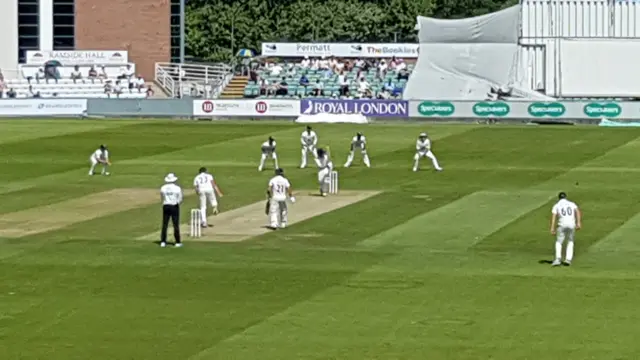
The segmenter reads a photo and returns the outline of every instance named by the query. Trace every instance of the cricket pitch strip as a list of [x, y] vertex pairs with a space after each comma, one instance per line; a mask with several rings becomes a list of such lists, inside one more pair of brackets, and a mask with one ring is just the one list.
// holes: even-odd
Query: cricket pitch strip
[[[208, 216], [210, 227], [202, 229], [202, 236], [198, 238], [189, 238], [189, 224], [182, 222], [181, 229], [184, 241], [215, 242], [240, 242], [273, 231], [266, 228], [268, 220], [265, 210], [266, 199], [259, 202], [246, 206], [223, 212], [216, 216]], [[313, 194], [309, 191], [299, 191], [295, 196], [297, 201], [293, 204], [289, 203], [288, 226], [295, 224], [367, 199], [380, 193], [379, 191], [346, 191], [324, 197]], [[159, 232], [143, 236], [143, 240], [159, 240]], [[173, 236], [170, 228], [169, 237]]]

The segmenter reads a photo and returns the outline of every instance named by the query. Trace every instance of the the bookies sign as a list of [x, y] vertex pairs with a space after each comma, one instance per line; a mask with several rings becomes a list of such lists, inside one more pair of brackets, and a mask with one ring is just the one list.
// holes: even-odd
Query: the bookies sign
[[87, 99], [0, 99], [0, 117], [5, 116], [76, 116], [83, 115], [87, 110]]
[[290, 116], [295, 116], [299, 115], [299, 101], [295, 100], [288, 100], [266, 99], [264, 100], [197, 100], [193, 102], [193, 115], [196, 116]]
[[317, 99], [304, 99], [300, 101], [300, 114], [311, 115], [323, 113], [332, 114], [361, 114], [366, 116], [389, 117], [407, 117], [409, 113], [409, 102], [400, 100], [339, 100]]
[[640, 102], [592, 102], [570, 101], [566, 102], [554, 101], [547, 102], [543, 101], [517, 101], [513, 102], [499, 101], [426, 101], [410, 101], [409, 117], [435, 117], [444, 118], [448, 117], [463, 118], [504, 118], [527, 119], [597, 119], [601, 118], [624, 119], [640, 119]]
[[57, 61], [64, 65], [122, 65], [128, 63], [128, 51], [26, 51], [26, 64], [31, 65], [41, 65], [51, 61]]
[[344, 57], [391, 58], [389, 57], [410, 58], [418, 58], [419, 49], [419, 45], [410, 43], [352, 43], [348, 44], [344, 43], [262, 43], [262, 56], [269, 56], [292, 57], [302, 57], [306, 56], [313, 57], [329, 56]]

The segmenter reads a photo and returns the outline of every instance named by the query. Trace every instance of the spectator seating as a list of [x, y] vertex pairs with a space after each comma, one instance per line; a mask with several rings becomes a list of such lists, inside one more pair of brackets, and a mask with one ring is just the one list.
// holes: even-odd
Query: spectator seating
[[[30, 98], [38, 95], [43, 98], [57, 97], [62, 98], [144, 98], [148, 96], [148, 87], [142, 78], [135, 75], [135, 64], [129, 64], [129, 66], [106, 65], [93, 67], [98, 76], [92, 78], [88, 75], [92, 67], [87, 65], [81, 66], [58, 66], [53, 69], [46, 69], [42, 66], [32, 65], [21, 65], [20, 71], [21, 77], [17, 79], [5, 79], [5, 91], [14, 90], [17, 98]], [[80, 73], [79, 78], [71, 79], [74, 73]], [[45, 72], [50, 75], [45, 77]]]
[[[336, 71], [315, 69], [305, 66], [300, 63], [292, 64], [280, 64], [284, 71], [277, 75], [266, 66], [260, 66], [256, 71], [257, 81], [249, 81], [244, 91], [244, 98], [292, 98], [315, 97], [332, 98], [343, 97], [356, 98], [361, 97], [378, 98], [382, 97], [385, 86], [391, 84], [396, 90], [384, 95], [393, 98], [401, 97], [402, 92], [407, 82], [406, 78], [399, 78], [399, 71], [395, 69], [389, 69], [385, 71], [380, 71], [376, 63], [370, 64], [367, 71], [355, 65], [350, 71], [344, 70], [348, 85], [349, 94], [341, 93], [341, 86], [339, 82], [339, 75]], [[281, 82], [284, 77], [288, 86], [287, 95], [281, 94], [277, 95], [272, 91], [266, 91], [261, 84], [262, 78], [272, 85]], [[359, 81], [362, 77], [367, 81], [369, 90], [365, 96], [360, 90]], [[406, 64], [405, 71], [410, 74], [415, 64]], [[300, 81], [303, 75], [308, 79], [309, 85], [301, 85]], [[318, 81], [323, 85], [315, 86]], [[317, 87], [321, 87], [321, 91], [316, 91]]]

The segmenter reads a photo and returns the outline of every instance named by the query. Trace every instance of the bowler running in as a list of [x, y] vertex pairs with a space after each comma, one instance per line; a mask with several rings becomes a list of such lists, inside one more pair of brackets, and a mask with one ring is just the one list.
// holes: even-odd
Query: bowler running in
[[199, 170], [199, 174], [195, 177], [193, 183], [196, 193], [199, 197], [201, 216], [202, 218], [201, 225], [204, 229], [208, 226], [207, 221], [207, 201], [211, 206], [213, 215], [217, 215], [219, 213], [216, 195], [221, 198], [223, 195], [216, 183], [214, 177], [208, 173], [206, 167], [201, 167]]
[[321, 196], [327, 196], [329, 190], [330, 182], [330, 175], [333, 168], [333, 164], [331, 160], [328, 152], [321, 148], [317, 148], [317, 156], [315, 160], [318, 168], [318, 181], [320, 188], [320, 192]]
[[582, 215], [581, 211], [575, 203], [567, 199], [566, 193], [560, 192], [558, 196], [559, 200], [552, 208], [552, 213], [550, 229], [551, 234], [556, 236], [555, 251], [555, 257], [552, 263], [553, 266], [558, 266], [562, 264], [562, 255], [563, 243], [567, 240], [566, 253], [564, 264], [568, 266], [572, 263], [574, 252], [574, 241], [575, 231], [581, 229]]
[[422, 132], [419, 136], [416, 142], [416, 153], [414, 156], [414, 163], [413, 170], [414, 172], [418, 171], [420, 158], [427, 157], [432, 160], [433, 167], [438, 171], [444, 170], [440, 166], [437, 159], [431, 150], [431, 141], [426, 133]]
[[301, 151], [302, 157], [300, 168], [305, 168], [307, 164], [307, 156], [310, 152], [315, 159], [316, 153], [316, 148], [318, 141], [318, 137], [315, 131], [312, 130], [311, 126], [307, 126], [305, 131], [302, 132], [301, 137], [301, 143], [302, 147]]
[[260, 164], [257, 171], [262, 171], [264, 167], [265, 161], [268, 157], [272, 158], [274, 162], [274, 167], [279, 169], [277, 156], [276, 151], [276, 142], [273, 137], [269, 137], [268, 140], [261, 145], [261, 157]]
[[288, 215], [287, 198], [293, 203], [295, 203], [295, 199], [291, 185], [288, 179], [284, 177], [284, 171], [279, 168], [275, 170], [275, 176], [269, 180], [267, 191], [268, 203], [267, 209], [270, 222], [270, 228], [274, 230], [281, 228], [285, 228], [288, 220]]
[[350, 167], [354, 159], [354, 154], [356, 149], [360, 149], [363, 157], [363, 161], [366, 166], [371, 167], [369, 157], [367, 153], [366, 146], [366, 139], [362, 132], [358, 132], [352, 139], [350, 147], [350, 153], [348, 157], [347, 161], [344, 166], [346, 168]]
[[109, 153], [106, 145], [101, 145], [98, 149], [93, 152], [90, 158], [91, 167], [89, 171], [89, 175], [91, 176], [95, 174], [95, 169], [98, 164], [102, 164], [102, 170], [101, 175], [110, 175], [109, 171], [109, 167], [111, 164], [109, 158]]

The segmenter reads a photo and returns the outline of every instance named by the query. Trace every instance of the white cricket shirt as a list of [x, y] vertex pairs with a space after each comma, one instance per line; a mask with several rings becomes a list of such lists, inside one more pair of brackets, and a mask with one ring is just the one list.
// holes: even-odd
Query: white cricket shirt
[[416, 149], [419, 151], [429, 151], [431, 147], [431, 142], [428, 138], [423, 141], [422, 141], [419, 139], [417, 140], [416, 145]]
[[199, 173], [194, 179], [194, 185], [198, 190], [203, 192], [208, 191], [213, 191], [212, 181], [213, 183], [214, 179], [214, 178], [211, 174], [207, 173]]
[[266, 141], [262, 144], [261, 149], [263, 153], [271, 153], [275, 152], [276, 144], [275, 140], [271, 145], [269, 142], [270, 141]]
[[100, 149], [97, 149], [92, 155], [91, 157], [95, 160], [97, 161], [100, 160], [106, 161], [109, 159], [109, 155], [108, 150], [105, 149], [104, 151]]
[[177, 205], [181, 203], [183, 198], [182, 189], [177, 185], [173, 183], [167, 183], [161, 187], [160, 191], [162, 199], [163, 205]]
[[309, 132], [305, 130], [301, 135], [301, 142], [303, 146], [316, 145], [318, 140], [317, 135], [313, 130]]
[[552, 214], [555, 214], [558, 218], [558, 227], [575, 228], [576, 226], [576, 213], [579, 207], [574, 203], [566, 199], [561, 199], [553, 206], [552, 210]]
[[366, 144], [366, 139], [364, 135], [360, 137], [360, 139], [359, 141], [357, 135], [352, 138], [352, 146], [355, 148], [364, 148], [364, 147]]
[[271, 199], [277, 201], [285, 201], [288, 196], [288, 190], [291, 186], [289, 181], [284, 177], [280, 175], [277, 175], [270, 180], [268, 185], [271, 193]]
[[331, 162], [328, 154], [326, 154], [322, 157], [319, 157], [315, 159], [316, 161], [316, 163], [319, 169], [331, 168], [332, 167], [332, 163]]

